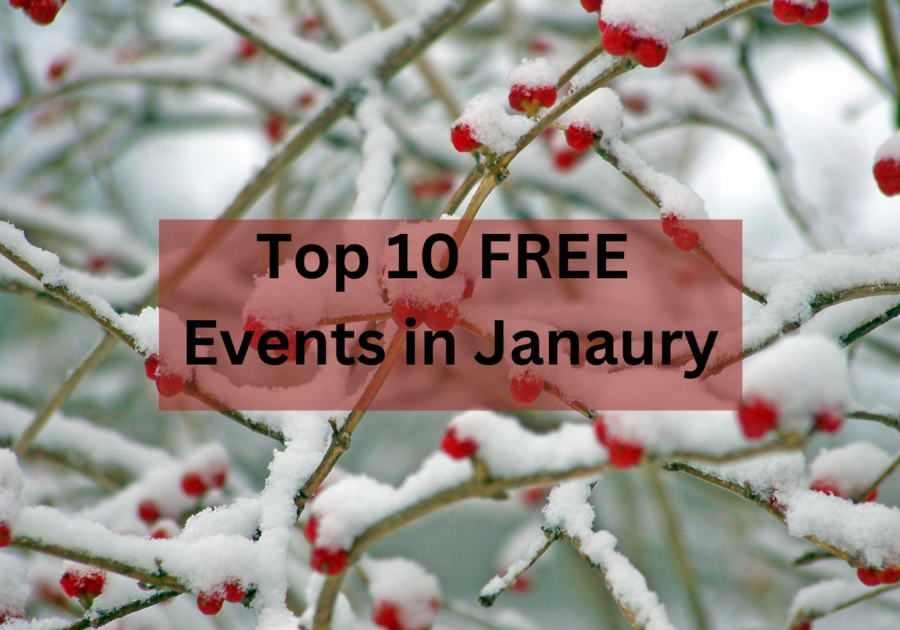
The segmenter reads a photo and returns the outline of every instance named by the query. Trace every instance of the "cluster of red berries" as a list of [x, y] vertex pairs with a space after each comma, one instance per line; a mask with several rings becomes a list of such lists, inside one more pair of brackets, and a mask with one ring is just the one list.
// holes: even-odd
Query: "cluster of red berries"
[[12, 541], [12, 536], [11, 527], [8, 523], [4, 521], [0, 521], [0, 548], [5, 547], [10, 545]]
[[[743, 402], [738, 410], [738, 419], [744, 436], [749, 440], [760, 440], [770, 431], [776, 427], [778, 420], [778, 409], [773, 403], [758, 397], [754, 397]], [[815, 429], [827, 434], [836, 434], [843, 427], [843, 417], [834, 411], [826, 410], [814, 414], [813, 418], [815, 425]]]
[[[839, 487], [835, 484], [826, 480], [814, 480], [810, 486], [810, 490], [823, 493], [830, 496], [834, 496], [849, 499], [855, 498], [844, 496]], [[878, 492], [878, 488], [874, 488], [869, 494], [862, 498], [860, 502], [872, 502], [877, 498]]]
[[667, 215], [662, 220], [662, 228], [664, 233], [671, 238], [676, 248], [684, 252], [688, 252], [693, 251], [699, 243], [699, 234], [695, 231], [689, 228], [683, 226], [679, 218], [673, 215]]
[[631, 28], [626, 25], [610, 25], [600, 19], [598, 24], [602, 37], [603, 46], [612, 56], [626, 56], [631, 54], [637, 63], [645, 67], [653, 68], [662, 64], [666, 59], [668, 48], [665, 43], [651, 38], [644, 38], [636, 36]]
[[400, 298], [392, 301], [392, 318], [399, 328], [406, 330], [415, 330], [424, 323], [429, 329], [435, 332], [451, 330], [456, 324], [459, 318], [458, 304], [451, 302], [447, 302], [435, 305], [424, 306], [405, 298]]
[[160, 372], [160, 360], [158, 355], [154, 354], [149, 356], [145, 361], [145, 373], [149, 379], [155, 381], [159, 394], [164, 397], [174, 397], [183, 391], [185, 385], [185, 381], [183, 377], [175, 373], [164, 373]]
[[182, 478], [181, 483], [181, 487], [184, 494], [190, 497], [199, 497], [206, 493], [210, 488], [216, 488], [220, 489], [225, 486], [227, 479], [227, 471], [219, 469], [207, 473], [191, 472], [186, 473]]
[[238, 580], [230, 580], [220, 587], [210, 591], [205, 591], [200, 593], [197, 598], [197, 605], [199, 610], [206, 615], [216, 615], [222, 608], [225, 601], [232, 603], [242, 603], [246, 594], [245, 590]]
[[882, 193], [886, 196], [895, 196], [900, 194], [900, 161], [893, 158], [885, 158], [878, 161], [873, 168], [873, 174], [877, 184]]
[[95, 569], [82, 570], [72, 569], [64, 573], [60, 580], [60, 585], [67, 596], [71, 598], [86, 596], [90, 599], [92, 599], [103, 592], [106, 580], [105, 572]]
[[597, 439], [607, 450], [610, 464], [617, 468], [627, 468], [637, 465], [643, 457], [644, 451], [642, 446], [614, 436], [609, 435], [604, 419], [601, 415], [595, 422], [594, 426]]
[[[421, 628], [412, 628], [404, 624], [402, 620], [402, 609], [400, 605], [391, 601], [380, 601], [375, 604], [372, 613], [372, 620], [374, 624], [386, 630], [429, 630], [429, 627]], [[428, 602], [433, 611], [437, 612], [440, 606], [440, 602], [437, 598]]]
[[867, 586], [873, 587], [881, 585], [887, 585], [900, 583], [900, 567], [895, 566], [891, 566], [879, 570], [875, 570], [867, 568], [858, 568], [857, 575], [860, 581]]
[[[258, 350], [259, 343], [263, 334], [271, 331], [257, 319], [251, 315], [248, 317], [243, 326], [244, 331], [253, 333], [250, 343], [250, 347], [254, 350]], [[283, 332], [286, 336], [288, 340], [288, 348], [284, 351], [290, 359], [296, 358], [296, 334], [305, 332], [301, 330], [288, 330]], [[313, 341], [311, 339], [307, 339], [304, 345], [304, 355]]]
[[346, 568], [348, 560], [348, 554], [346, 550], [338, 548], [336, 549], [316, 546], [318, 533], [319, 521], [317, 516], [312, 516], [304, 528], [304, 535], [306, 539], [313, 547], [311, 557], [311, 567], [317, 572], [327, 575], [335, 575], [340, 573]]
[[21, 9], [26, 12], [33, 22], [40, 25], [48, 25], [53, 22], [66, 0], [9, 0], [10, 6], [15, 9]]
[[441, 442], [441, 450], [453, 459], [460, 460], [472, 457], [478, 451], [478, 444], [473, 438], [464, 438], [459, 436], [455, 427], [451, 426], [445, 432]]
[[788, 0], [774, 0], [772, 7], [774, 17], [778, 21], [784, 24], [788, 24], [801, 23], [802, 25], [810, 27], [819, 25], [825, 22], [829, 15], [829, 3], [825, 0], [819, 0], [816, 4], [809, 8], [804, 7], [802, 4], [795, 3]]
[[530, 116], [534, 117], [541, 108], [550, 108], [555, 104], [557, 97], [557, 90], [555, 85], [548, 85], [533, 87], [518, 84], [511, 86], [508, 99], [510, 106], [513, 110], [526, 113]]

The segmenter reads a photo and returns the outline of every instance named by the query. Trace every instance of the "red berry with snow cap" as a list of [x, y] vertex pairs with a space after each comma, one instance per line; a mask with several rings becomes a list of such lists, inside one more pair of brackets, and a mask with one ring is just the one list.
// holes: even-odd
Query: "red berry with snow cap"
[[343, 549], [332, 549], [321, 547], [313, 548], [311, 559], [311, 567], [317, 572], [327, 575], [335, 575], [340, 573], [346, 568], [348, 559], [347, 551]]
[[459, 460], [471, 457], [478, 451], [478, 443], [473, 438], [463, 438], [459, 437], [455, 427], [451, 426], [447, 430], [444, 435], [441, 442], [441, 449], [451, 458]]
[[877, 184], [882, 193], [887, 196], [895, 196], [900, 194], [900, 161], [893, 158], [884, 158], [876, 163], [873, 169], [873, 174]]
[[510, 391], [513, 399], [517, 402], [524, 404], [528, 404], [534, 402], [542, 392], [545, 384], [544, 379], [527, 371], [524, 375], [512, 379], [510, 383]]
[[403, 330], [412, 330], [416, 329], [425, 321], [426, 315], [426, 309], [405, 298], [399, 298], [392, 303], [392, 317], [397, 326]]
[[834, 484], [828, 481], [820, 480], [811, 482], [810, 490], [830, 496], [842, 497], [842, 494], [839, 488]]
[[194, 497], [200, 497], [206, 492], [207, 486], [201, 475], [194, 473], [188, 473], [182, 478], [181, 485], [183, 491], [187, 496]]
[[159, 394], [164, 397], [173, 397], [179, 394], [183, 391], [185, 385], [185, 381], [180, 375], [172, 373], [162, 374], [156, 379], [156, 383]]
[[570, 125], [565, 131], [565, 138], [568, 146], [577, 152], [581, 153], [590, 149], [592, 144], [596, 138], [595, 132], [591, 129], [587, 127], [579, 125]]
[[465, 124], [455, 125], [451, 130], [451, 141], [454, 147], [458, 152], [465, 153], [470, 152], [475, 150], [479, 143], [475, 138], [474, 133], [470, 126]]
[[606, 446], [608, 451], [610, 463], [617, 468], [626, 468], [634, 466], [638, 464], [643, 456], [643, 447], [639, 445], [635, 444], [612, 437], [607, 437]]
[[427, 327], [434, 332], [451, 330], [456, 324], [459, 319], [459, 312], [457, 304], [449, 302], [441, 304], [429, 306], [425, 313], [424, 322]]
[[824, 0], [819, 0], [812, 8], [803, 8], [800, 19], [801, 24], [808, 27], [816, 26], [825, 22], [829, 15], [829, 4]]
[[389, 630], [407, 630], [402, 624], [400, 620], [400, 610], [396, 603], [385, 601], [381, 601], [374, 606], [372, 614], [372, 622], [376, 625]]
[[650, 68], [657, 67], [665, 61], [668, 49], [666, 44], [649, 38], [643, 38], [637, 40], [633, 51], [635, 60], [642, 66]]
[[153, 500], [145, 500], [138, 505], [138, 515], [141, 520], [147, 524], [151, 524], [157, 521], [161, 516], [161, 511], [158, 505]]
[[510, 90], [508, 99], [511, 108], [517, 111], [523, 112], [533, 116], [542, 107], [548, 108], [553, 106], [556, 101], [557, 95], [556, 87], [551, 85], [546, 86], [530, 87], [523, 85], [513, 85]]
[[775, 427], [777, 423], [778, 414], [775, 406], [768, 402], [761, 399], [753, 399], [742, 404], [738, 411], [738, 418], [743, 432], [746, 438], [750, 440], [758, 440]]
[[246, 320], [243, 326], [243, 330], [246, 332], [252, 332], [253, 334], [250, 341], [250, 347], [254, 350], [258, 350], [258, 347], [261, 336], [268, 330], [261, 322], [251, 315]]
[[241, 603], [245, 596], [245, 591], [238, 581], [229, 581], [224, 586], [225, 600], [231, 603]]
[[54, 21], [65, 0], [31, 0], [29, 4], [24, 8], [34, 23], [41, 25], [48, 25]]
[[67, 596], [71, 598], [77, 597], [84, 593], [84, 589], [80, 574], [74, 571], [66, 571], [60, 579], [60, 585]]
[[626, 56], [634, 50], [637, 43], [632, 32], [629, 27], [606, 24], [601, 20], [599, 22], [602, 34], [602, 42], [606, 51], [612, 55], [617, 56]]
[[98, 595], [102, 593], [105, 585], [106, 574], [101, 571], [94, 571], [84, 575], [82, 581], [85, 593], [93, 595]]
[[215, 615], [221, 611], [224, 603], [224, 595], [216, 591], [211, 592], [202, 592], [198, 595], [197, 602], [198, 609], [205, 615]]
[[799, 22], [801, 18], [803, 10], [803, 6], [784, 0], [774, 0], [772, 7], [774, 17], [778, 21], [784, 24], [793, 24]]
[[829, 434], [835, 434], [839, 432], [843, 425], [844, 418], [838, 413], [831, 411], [825, 411], [819, 413], [814, 416], [814, 420], [817, 430]]
[[895, 584], [900, 582], [900, 567], [895, 566], [891, 566], [880, 570], [876, 574], [880, 583], [883, 584]]
[[676, 237], [682, 228], [682, 227], [677, 216], [669, 214], [662, 218], [662, 227], [663, 231], [668, 237], [672, 238]]

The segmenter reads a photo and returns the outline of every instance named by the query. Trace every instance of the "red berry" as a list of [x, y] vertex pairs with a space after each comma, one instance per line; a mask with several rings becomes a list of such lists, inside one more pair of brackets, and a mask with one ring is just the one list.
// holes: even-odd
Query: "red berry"
[[804, 8], [801, 13], [800, 22], [805, 26], [810, 27], [819, 25], [825, 22], [829, 15], [829, 4], [824, 0], [819, 0], [819, 2], [811, 8]]
[[287, 120], [282, 114], [271, 114], [266, 121], [265, 133], [268, 138], [272, 143], [278, 143], [284, 136], [287, 126]]
[[568, 148], [564, 148], [553, 153], [554, 164], [558, 170], [565, 171], [569, 170], [574, 167], [580, 155], [578, 152]]
[[607, 52], [615, 56], [626, 56], [635, 49], [636, 42], [632, 33], [628, 27], [605, 24], [605, 28], [602, 33], [602, 43]]
[[237, 54], [237, 57], [242, 60], [247, 60], [257, 55], [259, 51], [259, 47], [252, 41], [242, 38], [240, 41]]
[[230, 581], [225, 584], [224, 588], [225, 596], [225, 600], [231, 603], [241, 603], [245, 596], [245, 592], [239, 582]]
[[82, 577], [82, 582], [85, 593], [96, 595], [102, 594], [105, 583], [105, 573], [101, 571], [94, 571]]
[[218, 592], [201, 592], [198, 596], [197, 601], [197, 605], [200, 611], [206, 615], [215, 615], [223, 608], [224, 598], [222, 594]]
[[317, 537], [318, 531], [319, 520], [317, 516], [313, 516], [307, 523], [304, 529], [304, 536], [308, 542], [312, 545], [314, 544]]
[[194, 497], [200, 497], [206, 492], [207, 488], [206, 483], [199, 474], [193, 473], [189, 473], [182, 478], [181, 485], [183, 491], [187, 496]]
[[581, 6], [589, 13], [600, 12], [602, 5], [602, 0], [581, 0]]
[[138, 507], [138, 512], [139, 518], [147, 524], [151, 524], [159, 520], [161, 513], [159, 508], [155, 502], [151, 500], [144, 500]]
[[800, 21], [803, 10], [801, 6], [792, 3], [787, 0], [774, 0], [772, 7], [774, 17], [778, 21], [784, 24], [792, 24]]
[[158, 527], [153, 529], [150, 533], [150, 537], [153, 539], [167, 539], [170, 537], [168, 532], [166, 528]]
[[673, 239], [673, 242], [676, 248], [684, 252], [691, 252], [699, 243], [699, 235], [696, 231], [682, 227]]
[[183, 391], [185, 383], [184, 379], [180, 375], [172, 373], [160, 375], [156, 381], [158, 391], [161, 396], [166, 397], [174, 397]]
[[738, 418], [743, 432], [746, 438], [752, 440], [756, 440], [760, 439], [768, 432], [775, 427], [777, 420], [777, 411], [775, 407], [766, 401], [759, 399], [756, 399], [742, 404], [738, 411]]
[[682, 228], [678, 217], [670, 214], [662, 218], [662, 228], [664, 233], [671, 238], [675, 238]]
[[522, 594], [530, 592], [533, 586], [531, 578], [527, 575], [521, 575], [513, 584], [511, 587], [511, 590], [520, 594]]
[[227, 480], [227, 470], [220, 470], [215, 472], [212, 476], [212, 481], [213, 487], [219, 488], [223, 488], [226, 484]]
[[895, 584], [900, 582], [900, 567], [892, 566], [894, 567], [888, 567], [877, 572], [877, 576], [881, 584]]
[[415, 183], [412, 187], [412, 193], [414, 197], [419, 200], [424, 200], [437, 198], [449, 193], [453, 186], [453, 179], [452, 175], [443, 175], [428, 180]]
[[471, 457], [478, 451], [478, 443], [473, 438], [461, 438], [457, 435], [456, 428], [452, 426], [446, 430], [441, 442], [441, 449], [451, 458], [459, 460]]
[[889, 196], [894, 196], [900, 194], [900, 161], [893, 158], [884, 158], [876, 163], [873, 169], [874, 176], [879, 188], [884, 195]]
[[831, 411], [825, 411], [815, 415], [814, 418], [815, 423], [818, 430], [824, 433], [831, 434], [836, 434], [842, 427], [844, 418], [840, 415]]
[[461, 299], [466, 300], [472, 298], [474, 294], [475, 285], [474, 281], [470, 279], [466, 279], [465, 287], [464, 292]]
[[9, 4], [12, 8], [17, 9], [27, 8], [31, 1], [32, 0], [9, 0]]
[[511, 380], [510, 385], [510, 391], [513, 399], [517, 402], [525, 404], [532, 403], [542, 393], [545, 383], [544, 379], [527, 371], [523, 376], [517, 377]]
[[830, 496], [842, 497], [840, 490], [837, 486], [827, 481], [823, 481], [813, 481], [810, 486], [810, 490]]
[[698, 64], [694, 65], [687, 65], [684, 69], [691, 74], [703, 85], [712, 89], [716, 89], [721, 86], [722, 81], [717, 72], [712, 67], [702, 64]]
[[873, 587], [881, 584], [876, 571], [866, 568], [859, 568], [857, 571], [857, 575], [860, 581], [867, 586]]
[[434, 306], [429, 306], [425, 313], [424, 322], [427, 327], [434, 332], [451, 330], [456, 324], [459, 318], [459, 313], [457, 304], [449, 302]]
[[565, 138], [569, 147], [580, 153], [586, 151], [590, 148], [596, 137], [595, 132], [591, 129], [583, 126], [571, 125], [565, 130]]
[[48, 25], [53, 22], [65, 0], [31, 0], [29, 4], [25, 8], [30, 18], [36, 23], [40, 25]]
[[666, 44], [650, 39], [638, 39], [634, 49], [634, 58], [640, 65], [650, 68], [657, 67], [665, 61], [668, 49]]
[[538, 505], [542, 504], [547, 497], [547, 488], [539, 486], [537, 487], [523, 489], [520, 495], [522, 502], [530, 506]]
[[595, 433], [600, 444], [606, 446], [608, 442], [607, 430], [603, 416], [599, 416], [596, 420], [594, 424]]
[[71, 598], [77, 597], [84, 593], [84, 588], [81, 575], [77, 572], [73, 571], [66, 571], [60, 579], [60, 585], [67, 596]]
[[541, 86], [536, 88], [532, 88], [532, 98], [545, 108], [550, 108], [555, 104], [557, 97], [557, 90], [555, 86], [549, 85], [547, 86]]
[[451, 141], [455, 149], [459, 152], [470, 152], [476, 149], [479, 143], [474, 137], [472, 128], [465, 124], [454, 126], [451, 130]]
[[261, 322], [251, 315], [248, 317], [243, 326], [243, 331], [253, 333], [250, 343], [250, 347], [254, 350], [258, 350], [258, 344], [263, 333], [268, 332], [268, 330]]
[[626, 442], [613, 437], [607, 437], [606, 445], [608, 450], [610, 463], [615, 467], [620, 468], [627, 468], [637, 465], [640, 461], [643, 455], [643, 447], [639, 445]]
[[878, 488], [874, 488], [866, 497], [863, 498], [861, 502], [870, 502], [874, 501], [877, 497], [878, 493]]
[[[413, 330], [417, 328], [424, 322], [426, 315], [426, 309], [418, 305], [414, 304], [407, 299], [401, 298], [392, 302], [392, 317], [397, 326], [403, 330]], [[409, 319], [413, 319], [411, 324]]]
[[377, 603], [373, 609], [372, 616], [372, 620], [375, 625], [385, 628], [387, 630], [405, 630], [400, 620], [400, 612], [398, 606], [392, 602], [382, 601]]
[[47, 73], [47, 78], [48, 82], [54, 83], [60, 80], [68, 70], [72, 63], [72, 57], [66, 57], [64, 58], [55, 60], [48, 68]]
[[347, 551], [343, 549], [331, 549], [318, 547], [313, 549], [311, 560], [311, 567], [316, 571], [328, 575], [335, 575], [340, 573], [345, 569], [348, 559]]
[[811, 630], [812, 626], [811, 621], [806, 621], [797, 625], [791, 626], [790, 630]]
[[159, 363], [159, 356], [154, 354], [147, 357], [144, 363], [145, 367], [145, 372], [148, 379], [155, 381], [157, 377], [158, 373]]
[[12, 538], [11, 529], [8, 523], [0, 521], [0, 548], [5, 547], [11, 544]]

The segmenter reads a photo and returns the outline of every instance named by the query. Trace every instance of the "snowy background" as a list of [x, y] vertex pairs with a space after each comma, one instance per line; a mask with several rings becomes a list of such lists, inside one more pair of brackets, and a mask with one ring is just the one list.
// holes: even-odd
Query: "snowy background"
[[[0, 6], [0, 221], [0, 334], [0, 446], [13, 447], [41, 410], [60, 408], [20, 459], [0, 449], [0, 523], [10, 526], [13, 544], [0, 551], [0, 617], [23, 617], [9, 628], [77, 628], [158, 594], [173, 600], [112, 621], [120, 629], [312, 627], [316, 610], [336, 601], [331, 627], [366, 628], [391, 616], [377, 605], [391, 601], [404, 628], [629, 628], [698, 628], [786, 628], [813, 617], [815, 629], [897, 627], [900, 595], [863, 586], [855, 573], [900, 566], [900, 493], [895, 476], [900, 385], [900, 280], [900, 207], [879, 192], [871, 173], [875, 152], [897, 129], [898, 96], [878, 20], [879, 3], [835, 2], [824, 27], [778, 25], [768, 5], [750, 9], [679, 42], [678, 37], [723, 7], [701, 0], [605, 0], [611, 16], [632, 16], [675, 32], [662, 67], [631, 69], [608, 84], [624, 104], [622, 133], [607, 128], [598, 152], [616, 159], [682, 218], [743, 219], [744, 283], [769, 304], [745, 300], [744, 351], [767, 347], [744, 365], [747, 400], [766, 399], [781, 410], [778, 429], [761, 442], [744, 440], [736, 413], [608, 414], [606, 433], [643, 448], [643, 466], [612, 471], [594, 429], [578, 414], [367, 413], [321, 492], [296, 519], [295, 494], [320, 484], [314, 470], [335, 448], [327, 415], [291, 413], [226, 416], [213, 412], [159, 412], [157, 392], [140, 364], [158, 348], [155, 310], [136, 316], [157, 278], [158, 219], [219, 217], [238, 195], [350, 86], [368, 95], [284, 170], [242, 216], [249, 218], [436, 218], [476, 163], [453, 149], [449, 129], [471, 99], [486, 94], [503, 105], [502, 153], [533, 125], [523, 117], [507, 121], [508, 74], [525, 58], [543, 57], [560, 74], [600, 42], [596, 18], [574, 0], [414, 1], [392, 0], [218, 0], [214, 6], [334, 86], [323, 86], [263, 51], [248, 55], [240, 36], [199, 8], [149, 0], [69, 0], [52, 26], [38, 27], [23, 12]], [[510, 177], [484, 202], [480, 218], [660, 218], [660, 209], [599, 155], [587, 151], [567, 169], [563, 133], [541, 135], [509, 164]], [[392, 49], [420, 36], [418, 25], [467, 4], [486, 6], [431, 45], [426, 55], [440, 88], [423, 81], [422, 67], [411, 65], [381, 88], [377, 69]], [[318, 541], [348, 551], [358, 569], [327, 580], [312, 570], [303, 528], [318, 516]], [[58, 584], [64, 572], [86, 571], [83, 561], [108, 570], [101, 593], [87, 614]], [[222, 591], [230, 579], [247, 591], [243, 606], [228, 602], [214, 618], [197, 610], [197, 594]], [[448, 423], [479, 446], [475, 463], [439, 453]], [[549, 542], [549, 549], [490, 610], [477, 603], [511, 580], [492, 580], [511, 566], [522, 568]], [[850, 416], [836, 435], [810, 431], [823, 410]], [[581, 87], [617, 62], [602, 54], [574, 83]], [[869, 296], [833, 306], [836, 294], [872, 286]], [[690, 187], [704, 203], [672, 209], [665, 200], [692, 199]], [[617, 100], [601, 97], [600, 114], [617, 117]], [[190, 475], [201, 477], [201, 497], [185, 493]], [[859, 328], [883, 313], [888, 321], [862, 336]], [[804, 338], [769, 344], [798, 325]], [[544, 489], [566, 480], [547, 502]], [[104, 342], [102, 325], [122, 341]], [[877, 500], [862, 497], [878, 481]]]

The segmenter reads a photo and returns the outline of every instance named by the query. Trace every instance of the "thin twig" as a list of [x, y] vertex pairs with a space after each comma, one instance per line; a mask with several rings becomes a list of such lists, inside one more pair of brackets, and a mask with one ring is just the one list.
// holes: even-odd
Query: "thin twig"
[[59, 386], [45, 406], [38, 413], [16, 442], [13, 449], [19, 457], [24, 456], [40, 432], [55, 413], [69, 397], [83, 380], [117, 345], [118, 339], [111, 334], [105, 333], [102, 339], [91, 351], [67, 376]]

